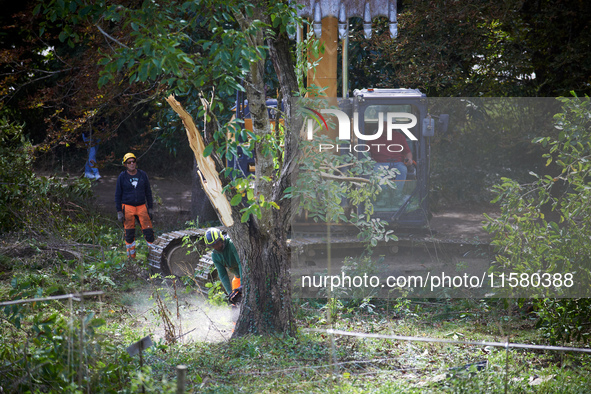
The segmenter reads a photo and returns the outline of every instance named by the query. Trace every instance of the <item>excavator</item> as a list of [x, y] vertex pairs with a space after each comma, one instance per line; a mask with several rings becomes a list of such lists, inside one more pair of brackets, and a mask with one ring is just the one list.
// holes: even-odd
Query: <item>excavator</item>
[[[416, 236], [428, 225], [430, 215], [429, 210], [430, 142], [435, 133], [446, 133], [450, 116], [443, 114], [429, 114], [429, 100], [424, 93], [416, 89], [394, 88], [371, 88], [355, 90], [350, 98], [347, 89], [347, 56], [348, 18], [355, 16], [363, 17], [366, 36], [371, 35], [371, 20], [379, 15], [390, 19], [390, 31], [392, 38], [397, 36], [396, 1], [367, 0], [355, 1], [303, 0], [299, 15], [313, 20], [313, 27], [326, 49], [315, 73], [308, 75], [309, 83], [326, 87], [328, 97], [336, 97], [337, 84], [335, 63], [336, 59], [337, 31], [343, 44], [343, 60], [342, 75], [343, 97], [334, 101], [338, 103], [339, 113], [350, 119], [355, 132], [347, 145], [334, 145], [331, 149], [353, 153], [361, 157], [368, 154], [366, 148], [378, 132], [387, 132], [381, 128], [384, 121], [403, 131], [413, 159], [406, 178], [393, 190], [383, 190], [374, 204], [374, 218], [383, 220], [403, 234], [396, 244], [378, 245], [386, 248], [386, 254], [401, 254], [403, 249], [419, 247], [425, 249], [428, 256], [439, 255], [437, 250], [442, 245], [430, 246], [426, 238], [432, 238], [432, 234]], [[192, 275], [202, 292], [207, 293], [206, 284], [217, 277], [211, 258], [211, 254], [200, 240], [207, 229], [193, 229], [176, 231], [160, 235], [147, 257], [151, 272], [177, 276]], [[318, 224], [305, 220], [296, 220], [292, 226], [292, 266], [296, 272], [298, 267], [315, 265], [314, 259], [324, 259], [326, 255], [326, 227], [318, 231]], [[238, 155], [226, 162], [227, 166], [237, 169], [245, 175], [254, 172], [254, 158], [238, 151]], [[244, 127], [248, 129], [250, 122], [247, 102], [238, 95], [236, 105], [236, 116], [244, 121]], [[359, 242], [353, 237], [346, 237], [338, 241], [339, 250], [359, 249]], [[464, 245], [445, 246], [446, 253], [465, 255]], [[274, 100], [268, 100], [267, 105], [271, 111], [281, 104]], [[191, 247], [187, 245], [186, 239], [192, 240]], [[423, 259], [421, 265], [430, 264]], [[332, 226], [332, 230], [335, 234], [336, 227]]]

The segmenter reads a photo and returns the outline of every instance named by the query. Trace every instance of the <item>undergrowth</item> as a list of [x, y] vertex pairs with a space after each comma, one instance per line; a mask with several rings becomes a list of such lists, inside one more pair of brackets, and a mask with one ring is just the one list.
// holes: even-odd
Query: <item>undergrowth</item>
[[[139, 392], [142, 387], [148, 392], [175, 392], [176, 365], [187, 365], [187, 392], [220, 393], [250, 392], [277, 393], [343, 392], [408, 393], [520, 392], [524, 393], [585, 392], [591, 382], [589, 355], [508, 349], [501, 347], [469, 345], [461, 341], [477, 341], [546, 344], [546, 340], [536, 328], [537, 317], [527, 307], [509, 300], [444, 300], [440, 299], [346, 300], [304, 299], [295, 301], [299, 329], [297, 337], [278, 335], [270, 337], [252, 336], [229, 340], [201, 340], [182, 335], [172, 342], [162, 331], [161, 316], [165, 315], [180, 330], [185, 321], [177, 317], [179, 308], [198, 317], [197, 325], [218, 324], [213, 317], [214, 309], [204, 301], [200, 309], [194, 309], [193, 302], [199, 297], [193, 289], [178, 288], [165, 281], [146, 280], [136, 282], [136, 289], [130, 293], [124, 287], [102, 284], [106, 295], [78, 301], [54, 301], [8, 306], [2, 309], [0, 352], [2, 359], [0, 386], [7, 392]], [[7, 297], [11, 299], [47, 296], [51, 287], [39, 287], [30, 279], [17, 280], [13, 277]], [[445, 339], [457, 343], [439, 343], [397, 340], [392, 338], [358, 337], [331, 334], [328, 329], [371, 335], [404, 336]], [[126, 347], [149, 334], [155, 344], [143, 352], [143, 369], [139, 369], [139, 357], [127, 355]], [[140, 297], [154, 318], [132, 307]], [[47, 276], [47, 284], [61, 281], [57, 274]], [[229, 316], [231, 307], [223, 307], [216, 310]], [[129, 294], [132, 305], [122, 302]], [[160, 296], [150, 298], [149, 292]], [[577, 342], [564, 345], [578, 346]]]

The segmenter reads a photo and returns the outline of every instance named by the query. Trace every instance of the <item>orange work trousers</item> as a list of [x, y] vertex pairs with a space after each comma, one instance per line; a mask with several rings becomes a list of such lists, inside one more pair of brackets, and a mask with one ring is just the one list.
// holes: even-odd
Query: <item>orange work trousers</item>
[[138, 206], [134, 206], [122, 204], [122, 210], [124, 214], [125, 242], [126, 243], [127, 255], [130, 258], [135, 258], [135, 235], [136, 217], [139, 219], [140, 225], [148, 246], [150, 247], [154, 241], [154, 233], [151, 220], [149, 216], [146, 204]]

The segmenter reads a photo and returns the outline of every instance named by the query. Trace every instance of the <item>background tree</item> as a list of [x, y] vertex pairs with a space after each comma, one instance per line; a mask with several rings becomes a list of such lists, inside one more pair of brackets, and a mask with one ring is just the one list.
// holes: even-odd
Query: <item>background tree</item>
[[[83, 131], [90, 132], [101, 141], [99, 165], [107, 170], [119, 170], [122, 154], [129, 150], [144, 151], [151, 148], [156, 156], [167, 157], [190, 157], [190, 150], [181, 145], [175, 135], [161, 125], [166, 122], [166, 114], [150, 98], [157, 93], [155, 82], [129, 84], [124, 74], [120, 74], [103, 87], [98, 87], [100, 51], [112, 44], [95, 28], [80, 25], [70, 26], [69, 34], [78, 38], [76, 42], [67, 39], [68, 34], [62, 32], [63, 20], [56, 14], [48, 15], [49, 23], [41, 13], [35, 14], [35, 0], [8, 4], [1, 16], [0, 55], [0, 111], [14, 121], [24, 124], [23, 131], [33, 144], [37, 168], [44, 167], [51, 171], [81, 172], [86, 154], [81, 135]], [[170, 160], [162, 160], [157, 164], [164, 170], [174, 171], [177, 166]], [[150, 162], [145, 161], [142, 166], [149, 169]]]
[[[591, 44], [591, 5], [586, 2], [574, 2], [563, 0], [513, 0], [498, 2], [479, 0], [461, 0], [452, 2], [441, 0], [421, 0], [410, 2], [398, 2], [400, 35], [391, 41], [386, 20], [379, 24], [371, 39], [365, 39], [359, 21], [355, 21], [351, 27], [350, 68], [352, 89], [370, 86], [381, 87], [409, 87], [421, 89], [430, 97], [529, 96], [567, 96], [572, 89], [582, 95], [591, 91], [590, 78], [591, 63], [586, 55]], [[357, 62], [363, 62], [364, 68], [355, 67]]]
[[0, 117], [0, 232], [4, 235], [13, 232], [23, 231], [32, 236], [44, 236], [48, 238], [57, 238], [63, 234], [67, 234], [72, 227], [73, 218], [83, 213], [84, 200], [88, 199], [91, 193], [89, 180], [83, 179], [65, 185], [62, 180], [51, 177], [36, 177], [33, 170], [32, 144], [24, 137], [22, 126], [9, 122], [6, 118]]
[[[431, 97], [541, 97], [567, 96], [571, 90], [581, 94], [590, 94], [591, 63], [587, 55], [591, 44], [591, 3], [556, 0], [513, 0], [498, 2], [475, 0], [446, 1], [442, 0], [422, 0], [410, 2], [398, 2], [399, 37], [390, 40], [387, 22], [378, 23], [370, 41], [364, 37], [360, 20], [352, 20], [350, 42], [350, 76], [351, 90], [369, 87], [390, 87], [417, 88]], [[488, 128], [466, 130], [452, 126], [448, 135], [437, 135], [432, 139], [433, 155], [432, 187], [434, 200], [442, 203], [460, 201], [488, 202], [492, 197], [489, 191], [497, 176], [506, 176], [525, 181], [530, 171], [551, 171], [541, 159], [544, 147], [530, 142], [537, 136], [558, 136], [552, 128], [541, 130], [527, 128], [518, 132], [508, 133]]]

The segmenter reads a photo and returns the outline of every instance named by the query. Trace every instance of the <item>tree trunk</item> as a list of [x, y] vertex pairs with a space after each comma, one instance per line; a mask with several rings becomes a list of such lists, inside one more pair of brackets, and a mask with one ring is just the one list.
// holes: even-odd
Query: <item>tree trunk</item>
[[[229, 230], [239, 251], [244, 255], [243, 264], [243, 281], [245, 289], [240, 315], [233, 336], [252, 334], [286, 333], [291, 336], [295, 334], [295, 323], [292, 309], [290, 265], [287, 237], [291, 219], [291, 202], [283, 197], [284, 191], [290, 184], [291, 177], [296, 161], [295, 149], [298, 132], [294, 132], [294, 126], [289, 124], [291, 117], [290, 99], [297, 90], [297, 80], [288, 46], [287, 36], [278, 33], [272, 38], [266, 38], [260, 30], [256, 35], [247, 36], [250, 47], [257, 48], [268, 44], [271, 58], [281, 86], [282, 95], [286, 99], [285, 138], [282, 167], [275, 170], [272, 155], [266, 154], [259, 143], [255, 148], [256, 161], [255, 195], [264, 195], [266, 200], [274, 201], [280, 208], [262, 209], [260, 218], [251, 216], [243, 233], [238, 225]], [[272, 132], [267, 111], [264, 78], [264, 58], [251, 64], [250, 72], [246, 85], [247, 96], [255, 135], [262, 137]], [[269, 18], [263, 11], [268, 6], [262, 2], [251, 17], [236, 13], [237, 19], [244, 32], [258, 19], [271, 25]], [[265, 176], [273, 180], [271, 182], [264, 180]], [[276, 152], [276, 156], [280, 157], [281, 152]]]
[[[233, 336], [237, 337], [249, 334], [257, 334], [261, 335], [278, 333], [295, 334], [295, 325], [291, 302], [291, 279], [289, 269], [289, 258], [285, 238], [279, 232], [274, 235], [264, 233], [251, 221], [248, 227], [247, 245], [240, 244], [244, 238], [232, 235], [233, 239], [239, 239], [238, 250], [247, 250], [249, 254], [243, 262], [243, 275], [245, 286], [245, 294], [241, 307], [241, 312]], [[233, 233], [237, 226], [229, 230]]]
[[[219, 178], [223, 165], [214, 150], [208, 158], [203, 157], [204, 143], [191, 117], [171, 95], [167, 100], [172, 108], [180, 115], [186, 128], [189, 141], [202, 174], [207, 181], [203, 188], [221, 220], [228, 228], [229, 233], [239, 253], [242, 265], [242, 282], [244, 294], [240, 315], [233, 335], [285, 333], [289, 335], [295, 335], [295, 323], [292, 310], [290, 269], [287, 236], [291, 220], [291, 202], [283, 197], [285, 189], [289, 187], [292, 174], [297, 168], [297, 143], [301, 124], [289, 125], [292, 120], [290, 100], [297, 88], [297, 80], [287, 37], [279, 32], [267, 39], [259, 28], [253, 35], [246, 35], [249, 46], [258, 51], [267, 44], [281, 87], [282, 95], [286, 99], [285, 136], [284, 152], [278, 151], [271, 154], [259, 143], [255, 144], [256, 164], [254, 187], [255, 196], [264, 196], [266, 201], [273, 201], [280, 208], [262, 207], [260, 217], [251, 215], [246, 223], [241, 223], [241, 205], [230, 207], [229, 200], [232, 196], [222, 193], [222, 189], [231, 180]], [[262, 55], [260, 60], [250, 64], [250, 74], [247, 80], [246, 87], [254, 133], [263, 141], [265, 136], [272, 133], [266, 106], [264, 71], [265, 60]], [[245, 33], [258, 19], [271, 26], [269, 15], [265, 13], [268, 5], [262, 1], [255, 9], [254, 15], [248, 17], [237, 11], [235, 15]], [[282, 168], [275, 169], [274, 158], [283, 156]], [[262, 203], [262, 199], [254, 203]]]

